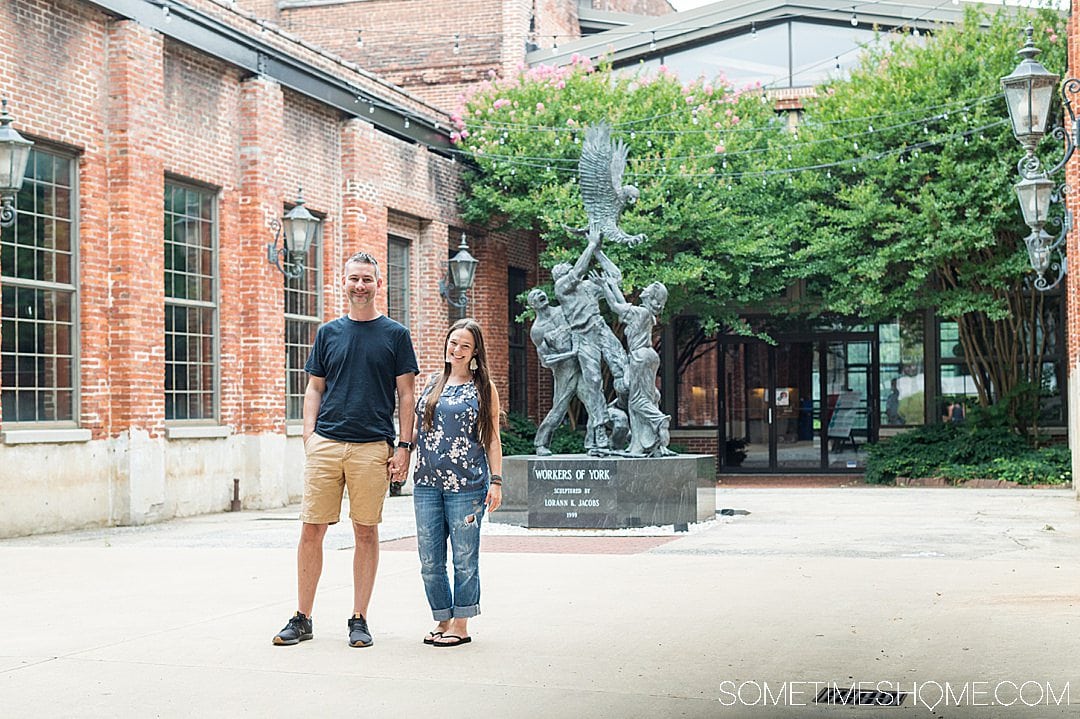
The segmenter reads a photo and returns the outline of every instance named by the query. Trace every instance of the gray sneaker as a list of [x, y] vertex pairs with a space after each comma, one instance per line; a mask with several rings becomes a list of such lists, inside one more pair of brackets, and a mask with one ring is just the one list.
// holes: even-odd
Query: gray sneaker
[[367, 647], [373, 645], [373, 639], [368, 628], [367, 622], [362, 614], [357, 613], [354, 617], [349, 619], [348, 623], [349, 631], [349, 645], [353, 647]]
[[273, 642], [276, 645], [294, 645], [302, 641], [313, 639], [313, 624], [311, 619], [298, 611], [288, 622], [286, 626], [274, 637]]

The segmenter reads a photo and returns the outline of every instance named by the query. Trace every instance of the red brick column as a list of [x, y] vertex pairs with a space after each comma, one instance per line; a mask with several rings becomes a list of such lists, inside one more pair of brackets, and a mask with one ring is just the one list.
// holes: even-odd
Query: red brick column
[[165, 122], [162, 116], [164, 67], [162, 37], [133, 21], [118, 21], [109, 29], [108, 110], [105, 116], [109, 222], [110, 294], [108, 382], [111, 388], [111, 434], [117, 437], [117, 491], [113, 515], [121, 524], [139, 524], [157, 520], [165, 499], [164, 426], [164, 234], [162, 221], [164, 200], [164, 166], [159, 133]]
[[[422, 382], [431, 372], [442, 370], [444, 362], [444, 341], [450, 324], [451, 308], [439, 292], [439, 281], [446, 276], [450, 248], [456, 248], [460, 243], [460, 235], [451, 238], [451, 228], [445, 223], [433, 221], [424, 226], [415, 254], [416, 279], [413, 284], [415, 298], [411, 316], [415, 317], [412, 328], [414, 344], [419, 362]], [[470, 291], [470, 311], [472, 296]]]
[[470, 292], [467, 313], [479, 322], [484, 331], [490, 371], [504, 405], [509, 397], [509, 358], [507, 338], [509, 334], [508, 319], [508, 280], [507, 241], [505, 236], [494, 235], [473, 238], [470, 244], [471, 251], [478, 260], [474, 286]]
[[[333, 295], [327, 292], [325, 307], [328, 319], [341, 315], [346, 309], [341, 284], [345, 259], [358, 252], [366, 252], [377, 258], [385, 282], [387, 255], [387, 210], [381, 196], [383, 181], [383, 149], [378, 140], [373, 126], [364, 120], [352, 119], [343, 123], [341, 132], [342, 214], [340, 240], [336, 247], [327, 246], [324, 277], [328, 286], [332, 286]], [[378, 302], [380, 311], [386, 313], [385, 285]]]
[[151, 437], [161, 436], [164, 418], [164, 238], [162, 219], [164, 200], [164, 167], [157, 135], [164, 122], [160, 114], [163, 101], [163, 38], [135, 22], [121, 21], [110, 27], [109, 94], [107, 159], [110, 241], [111, 291], [109, 383], [112, 389], [112, 433], [117, 434], [133, 429], [145, 429]]
[[[283, 134], [283, 93], [278, 83], [259, 77], [244, 80], [241, 90], [239, 219], [237, 228], [222, 228], [219, 238], [222, 278], [220, 310], [221, 328], [242, 328], [241, 332], [222, 333], [221, 366], [223, 394], [222, 421], [241, 433], [283, 432], [285, 406], [284, 277], [267, 259], [266, 246], [273, 238], [269, 222], [282, 216], [284, 209], [283, 197], [295, 198], [296, 188], [282, 188], [281, 153]], [[224, 397], [227, 386], [240, 386], [241, 397]]]

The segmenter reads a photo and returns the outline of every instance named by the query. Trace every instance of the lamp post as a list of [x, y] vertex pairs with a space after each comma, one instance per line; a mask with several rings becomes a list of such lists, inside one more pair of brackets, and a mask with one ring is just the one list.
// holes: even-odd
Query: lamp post
[[[1060, 126], [1051, 129], [1052, 136], [1065, 142], [1065, 152], [1061, 161], [1046, 171], [1034, 150], [1046, 133], [1051, 104], [1059, 76], [1050, 72], [1035, 59], [1042, 52], [1033, 45], [1033, 26], [1026, 29], [1026, 42], [1018, 52], [1022, 60], [1011, 74], [1001, 79], [1014, 135], [1026, 152], [1017, 165], [1021, 180], [1014, 187], [1026, 223], [1032, 232], [1024, 239], [1030, 263], [1037, 276], [1033, 284], [1038, 291], [1046, 291], [1057, 287], [1065, 276], [1067, 268], [1065, 242], [1072, 227], [1072, 213], [1065, 207], [1060, 233], [1055, 237], [1045, 231], [1051, 205], [1063, 202], [1066, 185], [1057, 183], [1051, 178], [1066, 165], [1080, 140], [1080, 126], [1072, 110], [1068, 95], [1080, 92], [1080, 80], [1069, 78], [1062, 84], [1062, 101], [1070, 122], [1068, 130]], [[1056, 269], [1057, 277], [1051, 280], [1047, 279], [1046, 272]]]
[[[274, 234], [274, 241], [267, 245], [268, 262], [276, 267], [287, 279], [296, 279], [306, 271], [305, 261], [310, 248], [317, 238], [321, 229], [321, 221], [304, 207], [305, 202], [302, 197], [302, 190], [298, 188], [298, 196], [295, 206], [281, 218], [280, 222], [276, 219], [270, 221], [270, 227]], [[283, 267], [282, 259], [287, 259], [290, 268]], [[281, 247], [277, 247], [280, 239]]]
[[471, 289], [474, 283], [476, 269], [479, 262], [469, 251], [466, 234], [462, 232], [461, 242], [455, 255], [448, 262], [448, 269], [447, 276], [440, 279], [439, 284], [440, 295], [452, 306], [463, 310], [468, 302], [467, 292]]
[[22, 137], [11, 125], [13, 119], [7, 111], [7, 100], [3, 99], [0, 103], [0, 227], [7, 227], [13, 224], [16, 216], [15, 199], [22, 186], [31, 146], [35, 143]]

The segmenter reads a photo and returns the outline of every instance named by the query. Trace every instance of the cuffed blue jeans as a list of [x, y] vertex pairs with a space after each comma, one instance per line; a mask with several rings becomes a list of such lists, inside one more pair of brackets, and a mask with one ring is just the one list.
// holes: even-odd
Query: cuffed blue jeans
[[[479, 551], [481, 522], [486, 508], [484, 502], [487, 492], [483, 490], [464, 493], [443, 491], [440, 487], [414, 486], [413, 494], [421, 572], [427, 597], [434, 619], [441, 622], [454, 618], [468, 618], [480, 614]], [[447, 569], [447, 539], [452, 549], [454, 572], [453, 594], [450, 586]]]

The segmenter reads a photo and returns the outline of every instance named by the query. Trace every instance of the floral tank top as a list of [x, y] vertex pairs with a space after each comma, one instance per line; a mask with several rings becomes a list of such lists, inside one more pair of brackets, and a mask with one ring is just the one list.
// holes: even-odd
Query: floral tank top
[[430, 383], [417, 402], [416, 412], [419, 431], [417, 443], [417, 462], [414, 478], [414, 485], [436, 487], [448, 492], [466, 492], [486, 489], [489, 470], [485, 448], [478, 442], [479, 395], [474, 383], [470, 381], [463, 384], [445, 386], [436, 404], [431, 429], [424, 428], [423, 411], [435, 384]]

